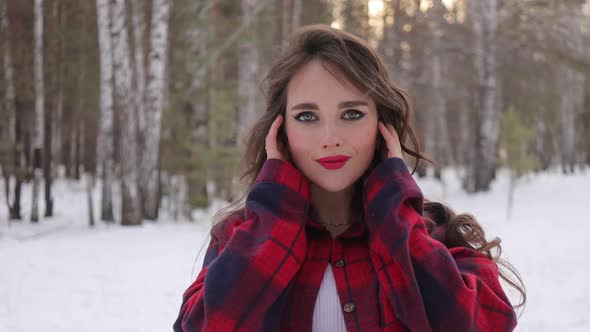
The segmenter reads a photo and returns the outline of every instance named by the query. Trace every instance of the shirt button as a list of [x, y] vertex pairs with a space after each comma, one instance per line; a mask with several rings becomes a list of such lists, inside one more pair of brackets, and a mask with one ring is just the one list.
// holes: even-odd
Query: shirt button
[[345, 263], [344, 260], [340, 259], [341, 260], [337, 260], [334, 264], [334, 266], [340, 268], [344, 267]]
[[349, 302], [349, 303], [344, 304], [343, 308], [346, 313], [350, 313], [354, 311], [355, 311], [355, 304], [353, 302]]

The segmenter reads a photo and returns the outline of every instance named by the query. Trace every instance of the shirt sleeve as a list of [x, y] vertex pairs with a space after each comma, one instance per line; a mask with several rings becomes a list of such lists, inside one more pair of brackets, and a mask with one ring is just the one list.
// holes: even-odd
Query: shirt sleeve
[[308, 182], [297, 169], [287, 162], [277, 159], [267, 159], [246, 199], [245, 211], [241, 217], [229, 219], [213, 232], [204, 261], [204, 265], [197, 278], [184, 293], [179, 315], [173, 326], [174, 331], [231, 331], [239, 329], [243, 331], [263, 331], [276, 324], [284, 298], [285, 290], [304, 261], [306, 251], [305, 222], [308, 211], [310, 194]]
[[369, 231], [369, 243], [371, 260], [375, 268], [383, 297], [388, 300], [388, 306], [396, 317], [385, 317], [386, 322], [397, 319], [411, 331], [512, 331], [517, 323], [515, 313], [499, 282], [497, 265], [484, 254], [469, 248], [448, 248], [428, 234], [422, 215], [423, 195], [401, 158], [390, 158], [381, 162], [365, 180], [363, 202], [365, 209], [365, 218]]

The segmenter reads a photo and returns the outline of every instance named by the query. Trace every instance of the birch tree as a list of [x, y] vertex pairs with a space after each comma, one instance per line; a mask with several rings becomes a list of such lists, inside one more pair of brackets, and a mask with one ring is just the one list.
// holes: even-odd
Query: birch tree
[[[204, 20], [204, 9], [200, 9], [202, 21], [191, 23], [184, 37], [188, 42], [189, 57], [192, 61], [188, 63], [189, 82], [188, 98], [192, 114], [192, 119], [190, 127], [192, 145], [195, 149], [192, 153], [191, 164], [195, 169], [191, 172], [177, 172], [177, 178], [179, 188], [174, 188], [175, 193], [174, 197], [178, 199], [177, 206], [181, 206], [181, 211], [190, 218], [191, 207], [205, 207], [209, 205], [210, 199], [206, 188], [210, 173], [208, 169], [209, 159], [209, 116], [207, 104], [206, 91], [207, 86], [205, 77], [197, 75], [199, 69], [208, 53], [208, 31], [209, 27]], [[181, 188], [186, 188], [187, 195], [183, 195]]]
[[35, 107], [35, 123], [33, 147], [34, 151], [33, 159], [34, 175], [31, 217], [31, 222], [38, 222], [39, 218], [38, 206], [39, 194], [39, 189], [42, 175], [41, 166], [42, 148], [44, 136], [44, 106], [43, 49], [43, 0], [35, 0], [34, 5], [34, 67]]
[[291, 23], [291, 28], [293, 32], [301, 26], [302, 0], [293, 0], [293, 13]]
[[[4, 92], [3, 105], [4, 109], [7, 114], [8, 146], [12, 146], [10, 153], [12, 157], [12, 163], [9, 165], [3, 165], [2, 169], [4, 176], [5, 194], [7, 206], [9, 213], [9, 219], [21, 220], [20, 207], [20, 191], [22, 180], [18, 172], [24, 168], [24, 157], [19, 137], [17, 137], [17, 111], [15, 105], [15, 99], [14, 74], [10, 42], [9, 35], [10, 37], [8, 15], [8, 0], [2, 0], [0, 3], [0, 41], [2, 42], [3, 58], [2, 62], [4, 77]], [[15, 177], [13, 192], [11, 196], [10, 179], [11, 172]]]
[[166, 63], [170, 4], [169, 0], [154, 0], [152, 8], [150, 43], [148, 58], [149, 63], [145, 102], [146, 117], [145, 146], [142, 156], [142, 164], [144, 168], [142, 187], [144, 214], [147, 219], [154, 220], [158, 218], [159, 196], [159, 174], [158, 170], [162, 115], [162, 110], [164, 102]]
[[56, 23], [59, 27], [58, 36], [55, 38], [57, 46], [56, 57], [56, 66], [55, 70], [57, 71], [56, 80], [56, 92], [54, 114], [52, 124], [52, 132], [54, 133], [52, 136], [51, 146], [52, 155], [54, 175], [56, 175], [57, 167], [61, 162], [60, 157], [62, 156], [63, 146], [62, 138], [61, 134], [63, 129], [64, 117], [64, 67], [65, 39], [63, 36], [64, 30], [64, 18], [65, 6], [63, 2], [56, 2], [54, 9], [55, 10], [54, 15], [56, 15]]
[[[444, 54], [442, 38], [445, 21], [444, 22], [445, 8], [440, 0], [435, 0], [433, 9], [431, 10], [433, 14], [430, 20], [430, 34], [432, 49], [431, 67], [432, 102], [433, 118], [428, 122], [433, 122], [434, 131], [425, 134], [431, 137], [435, 136], [433, 140], [433, 151], [436, 155], [438, 160], [444, 165], [454, 164], [450, 147], [451, 143], [449, 138], [447, 118], [448, 118], [447, 105], [447, 100], [444, 93], [445, 86], [442, 78], [448, 76], [445, 70], [443, 54]], [[440, 168], [437, 168], [437, 176], [441, 177]]]
[[122, 209], [121, 220], [121, 225], [138, 225], [142, 223], [141, 206], [138, 185], [138, 151], [136, 114], [132, 98], [132, 76], [127, 29], [125, 0], [111, 0], [111, 15], [112, 20], [111, 27], [113, 54], [114, 82], [114, 103], [116, 112], [120, 112], [121, 124], [121, 135], [119, 139], [119, 148], [121, 171], [121, 186], [122, 200], [121, 205]]
[[398, 84], [401, 83], [399, 78], [400, 74], [399, 62], [400, 60], [398, 56], [399, 50], [399, 35], [397, 32], [401, 28], [397, 27], [400, 23], [400, 0], [392, 0], [384, 6], [383, 19], [383, 23], [384, 27], [383, 31], [382, 40], [379, 46], [379, 51], [388, 65], [390, 76], [396, 80]]
[[344, 29], [359, 36], [363, 39], [368, 40], [371, 35], [371, 28], [369, 25], [368, 6], [365, 0], [343, 0], [341, 6], [341, 11], [340, 15], [342, 18]]
[[282, 13], [281, 21], [282, 25], [281, 30], [282, 36], [283, 46], [285, 46], [288, 40], [288, 37], [291, 32], [292, 7], [292, 0], [282, 0], [282, 9], [281, 7]]
[[45, 207], [45, 217], [53, 217], [54, 204], [52, 190], [54, 179], [56, 175], [55, 152], [55, 136], [60, 136], [56, 129], [60, 128], [56, 123], [56, 117], [59, 116], [57, 108], [59, 105], [58, 100], [61, 93], [60, 75], [61, 67], [60, 49], [63, 45], [60, 42], [60, 12], [63, 11], [63, 4], [58, 1], [50, 1], [46, 10], [47, 16], [44, 25], [44, 34], [51, 37], [45, 48], [44, 60], [45, 74], [44, 94], [46, 94], [45, 103], [44, 120], [45, 124], [43, 142], [43, 168]]
[[576, 136], [576, 121], [577, 115], [582, 107], [584, 102], [584, 87], [585, 89], [584, 75], [578, 72], [563, 63], [560, 67], [559, 86], [561, 91], [560, 96], [560, 110], [562, 131], [561, 150], [562, 167], [563, 173], [573, 173], [576, 160], [575, 156]]
[[475, 131], [466, 165], [467, 175], [464, 182], [464, 186], [467, 191], [471, 192], [488, 190], [490, 184], [494, 177], [497, 159], [496, 153], [499, 137], [500, 111], [498, 105], [498, 97], [499, 89], [496, 64], [496, 37], [498, 26], [498, 0], [493, 0], [487, 1], [469, 1], [469, 13], [471, 17], [474, 49], [473, 57], [475, 74], [474, 111], [478, 115], [471, 121], [475, 121]]
[[143, 41], [144, 39], [145, 23], [142, 4], [145, 1], [133, 0], [130, 2], [132, 9], [132, 19], [134, 46], [134, 78], [135, 80], [134, 101], [137, 113], [140, 135], [141, 138], [146, 129], [146, 124], [144, 103], [146, 79], [145, 76], [145, 67]]
[[101, 187], [101, 210], [100, 215], [101, 220], [108, 222], [114, 221], [112, 196], [113, 184], [114, 150], [113, 147], [114, 142], [113, 135], [113, 65], [112, 58], [111, 37], [110, 0], [97, 0], [97, 14], [100, 70], [100, 112], [99, 133], [97, 147], [98, 164], [100, 169], [102, 182]]
[[[281, 20], [282, 26], [282, 39], [285, 45], [288, 41], [289, 35], [301, 25], [301, 20], [302, 4], [301, 0], [282, 0], [282, 16]], [[254, 2], [245, 0], [242, 0], [242, 10], [244, 14], [252, 15], [252, 9], [254, 5]], [[245, 10], [248, 9], [248, 12]]]
[[[258, 101], [261, 99], [258, 95], [257, 85], [252, 83], [257, 81], [257, 76], [261, 69], [259, 64], [260, 52], [259, 48], [254, 42], [254, 34], [250, 33], [249, 35], [242, 39], [238, 46], [240, 55], [238, 59], [239, 72], [238, 73], [238, 92], [243, 106], [238, 113], [238, 136], [241, 137], [259, 115], [257, 111], [259, 107]], [[247, 0], [242, 0], [241, 5], [243, 14], [246, 20], [251, 20], [252, 18], [255, 2]]]
[[4, 109], [7, 114], [8, 122], [7, 124], [9, 143], [14, 145], [16, 142], [16, 132], [15, 128], [16, 124], [15, 93], [14, 88], [13, 69], [11, 51], [9, 39], [9, 31], [7, 9], [7, 4], [8, 0], [2, 0], [0, 3], [0, 39], [2, 43], [3, 57], [4, 87]]

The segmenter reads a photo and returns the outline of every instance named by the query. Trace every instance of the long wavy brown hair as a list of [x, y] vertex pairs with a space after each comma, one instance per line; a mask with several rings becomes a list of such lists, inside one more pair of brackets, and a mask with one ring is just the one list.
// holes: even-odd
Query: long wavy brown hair
[[[421, 152], [414, 124], [414, 114], [409, 95], [392, 82], [381, 58], [366, 42], [352, 34], [323, 25], [310, 25], [301, 28], [292, 35], [287, 46], [272, 64], [263, 82], [263, 89], [266, 99], [266, 110], [259, 120], [247, 132], [244, 140], [245, 152], [240, 164], [240, 180], [248, 186], [240, 199], [217, 212], [213, 219], [214, 226], [236, 213], [243, 214], [245, 198], [250, 191], [266, 159], [265, 138], [274, 120], [280, 115], [284, 116], [287, 102], [287, 85], [296, 72], [305, 64], [315, 59], [335, 65], [359, 90], [367, 93], [375, 102], [379, 120], [393, 125], [400, 138], [403, 152], [413, 158], [413, 173], [421, 162], [434, 163]], [[526, 301], [526, 292], [521, 277], [514, 267], [500, 258], [501, 252], [500, 239], [486, 240], [484, 230], [474, 217], [468, 214], [456, 214], [448, 207], [442, 203], [425, 200], [423, 214], [429, 233], [449, 247], [466, 247], [474, 249], [485, 254], [498, 265], [501, 278], [521, 294], [521, 302], [514, 308], [522, 308]], [[379, 162], [387, 147], [379, 134], [375, 156], [366, 172], [355, 184], [356, 190], [354, 196], [358, 198], [362, 197], [362, 182]], [[292, 162], [288, 147], [288, 139], [282, 125], [277, 137], [280, 151]], [[362, 216], [362, 203], [360, 199], [353, 199], [352, 216]]]

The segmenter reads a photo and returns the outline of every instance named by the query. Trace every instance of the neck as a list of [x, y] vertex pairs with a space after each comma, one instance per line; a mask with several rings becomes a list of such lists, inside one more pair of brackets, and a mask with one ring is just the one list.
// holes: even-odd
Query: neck
[[[315, 211], [317, 222], [322, 224], [329, 223], [337, 224], [349, 222], [355, 222], [358, 220], [352, 220], [351, 210], [350, 208], [355, 186], [351, 186], [339, 192], [332, 192], [326, 191], [319, 187], [313, 184], [310, 186], [311, 198], [311, 203]], [[326, 229], [334, 236], [346, 230], [351, 224], [336, 226], [325, 225]]]

